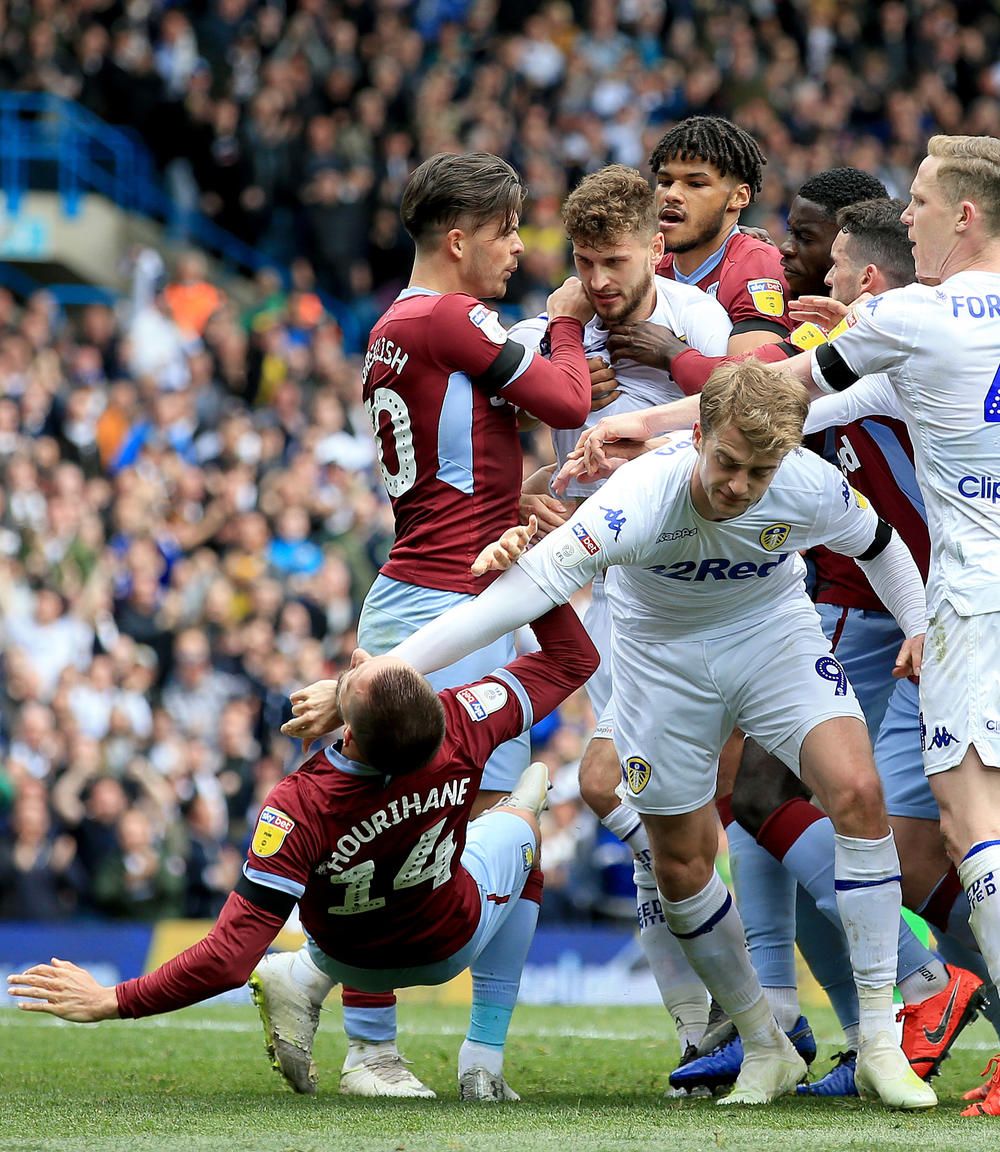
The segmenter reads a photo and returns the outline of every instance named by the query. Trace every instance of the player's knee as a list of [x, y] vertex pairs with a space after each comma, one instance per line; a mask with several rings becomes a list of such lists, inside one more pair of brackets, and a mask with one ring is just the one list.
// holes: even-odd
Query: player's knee
[[580, 763], [579, 772], [579, 783], [581, 796], [590, 809], [601, 819], [616, 808], [620, 802], [615, 790], [620, 778], [620, 767], [613, 740], [595, 738], [591, 740]]
[[784, 803], [797, 797], [808, 796], [808, 792], [790, 770], [779, 760], [749, 738], [745, 741], [739, 772], [736, 778], [732, 799], [732, 810], [735, 820], [750, 834], [756, 836], [769, 816]]
[[845, 835], [872, 837], [884, 835], [888, 825], [881, 783], [873, 768], [870, 772], [843, 773], [833, 787], [828, 787], [821, 800], [837, 831]]
[[689, 859], [673, 857], [655, 861], [655, 874], [658, 888], [664, 898], [673, 902], [687, 899], [701, 892], [711, 880], [714, 869], [714, 861], [700, 856]]

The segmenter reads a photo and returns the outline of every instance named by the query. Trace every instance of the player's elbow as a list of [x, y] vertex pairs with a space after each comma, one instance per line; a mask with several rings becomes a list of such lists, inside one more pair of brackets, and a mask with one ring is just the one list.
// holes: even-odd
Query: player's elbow
[[589, 385], [582, 393], [575, 389], [561, 397], [557, 404], [553, 404], [550, 412], [546, 415], [534, 409], [535, 414], [552, 428], [573, 429], [580, 428], [585, 422], [590, 412], [591, 402]]
[[579, 686], [583, 685], [598, 669], [600, 662], [600, 654], [588, 635], [583, 635], [580, 655], [578, 659], [578, 664], [580, 677]]

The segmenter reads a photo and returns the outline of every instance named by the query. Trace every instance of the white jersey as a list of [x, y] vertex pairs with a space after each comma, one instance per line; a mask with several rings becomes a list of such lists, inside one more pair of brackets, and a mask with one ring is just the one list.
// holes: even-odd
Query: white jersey
[[[656, 303], [648, 321], [669, 329], [705, 356], [725, 356], [732, 326], [728, 315], [718, 302], [698, 287], [655, 275]], [[581, 432], [593, 426], [602, 418], [642, 409], [679, 399], [684, 395], [667, 369], [650, 367], [628, 359], [621, 359], [614, 364], [620, 397], [599, 411], [590, 413], [585, 423], [577, 430], [552, 430], [553, 444], [560, 468], [577, 444]], [[600, 318], [595, 316], [586, 326], [584, 332], [584, 350], [588, 358], [600, 356], [609, 361], [606, 349], [609, 332]], [[546, 330], [547, 318], [543, 316], [519, 322], [510, 329], [510, 336], [528, 348], [538, 348]], [[584, 499], [595, 491], [595, 483], [583, 484], [571, 479], [566, 495]]]
[[905, 417], [898, 396], [887, 375], [883, 373], [875, 373], [863, 377], [854, 385], [841, 392], [825, 395], [811, 401], [804, 428], [805, 435], [836, 426], [843, 426], [870, 416], [886, 416], [902, 421]]
[[[832, 345], [854, 375], [881, 371], [886, 373], [897, 393], [914, 450], [916, 472], [925, 502], [932, 546], [927, 603], [932, 613], [946, 599], [960, 616], [1000, 611], [1000, 273], [968, 271], [951, 276], [939, 287], [912, 285], [882, 294], [860, 308], [855, 324], [838, 337]], [[813, 353], [813, 375], [820, 387], [826, 386]]]
[[781, 605], [804, 597], [804, 567], [798, 551], [822, 544], [851, 557], [863, 555], [875, 540], [878, 517], [868, 501], [850, 487], [839, 470], [804, 448], [787, 454], [761, 500], [738, 517], [722, 521], [704, 520], [693, 506], [690, 484], [697, 457], [689, 435], [678, 435], [662, 448], [618, 468], [600, 492], [584, 502], [570, 519], [519, 559], [519, 566], [558, 603], [610, 565], [619, 565], [608, 588], [616, 631], [640, 640], [703, 639], [726, 635], [770, 619], [774, 622], [776, 652], [780, 646]]

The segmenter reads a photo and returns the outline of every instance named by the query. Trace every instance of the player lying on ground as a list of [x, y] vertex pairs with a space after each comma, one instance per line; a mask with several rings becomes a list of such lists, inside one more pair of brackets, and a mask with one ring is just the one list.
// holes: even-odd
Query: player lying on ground
[[[398, 658], [355, 652], [351, 669], [337, 681], [320, 682], [330, 729], [343, 724], [342, 741], [318, 752], [271, 791], [259, 817], [242, 876], [209, 936], [150, 974], [107, 988], [74, 964], [57, 959], [8, 978], [11, 995], [21, 998], [20, 1007], [82, 1022], [151, 1015], [187, 1006], [250, 980], [263, 1016], [273, 1063], [299, 1091], [316, 1088], [311, 1052], [321, 1004], [310, 997], [311, 984], [345, 980], [363, 991], [443, 983], [471, 966], [474, 991], [472, 1021], [458, 1061], [460, 1097], [473, 1100], [517, 1100], [503, 1077], [503, 1048], [522, 969], [535, 925], [542, 886], [537, 818], [545, 803], [547, 774], [543, 765], [531, 765], [509, 798], [468, 825], [484, 764], [497, 745], [528, 728], [581, 686], [597, 665], [597, 655], [572, 607], [552, 609], [533, 625], [542, 651], [525, 655], [469, 686], [435, 693], [426, 680]], [[296, 903], [309, 941], [308, 950], [262, 958]], [[303, 707], [287, 726], [293, 734], [309, 736], [310, 713]], [[528, 530], [519, 527], [508, 535], [524, 540]]]

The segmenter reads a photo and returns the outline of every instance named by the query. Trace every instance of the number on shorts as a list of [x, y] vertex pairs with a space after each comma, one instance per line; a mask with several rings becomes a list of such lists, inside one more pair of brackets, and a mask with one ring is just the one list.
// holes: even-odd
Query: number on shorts
[[988, 423], [1000, 423], [1000, 364], [998, 367], [984, 401], [984, 420]]
[[[415, 482], [417, 471], [411, 420], [407, 405], [400, 395], [391, 389], [380, 387], [375, 389], [370, 399], [365, 406], [372, 424], [377, 444], [379, 463], [385, 486], [390, 497], [397, 498], [410, 489]], [[384, 438], [390, 434], [393, 440], [398, 469], [395, 473], [390, 472], [384, 459]], [[383, 413], [389, 417], [388, 427], [379, 419]]]
[[[393, 883], [393, 890], [410, 888], [430, 880], [435, 888], [439, 887], [450, 878], [452, 860], [456, 850], [454, 830], [442, 838], [446, 817], [422, 834], [395, 876]], [[382, 897], [371, 898], [371, 889], [375, 872], [375, 861], [367, 860], [339, 874], [329, 873], [331, 883], [345, 888], [344, 903], [327, 907], [330, 915], [352, 915], [383, 908], [387, 901]]]

